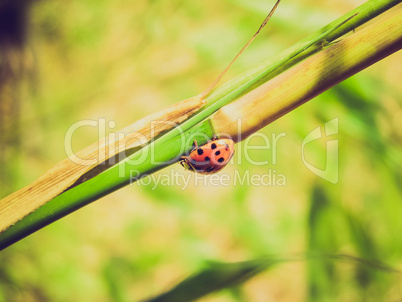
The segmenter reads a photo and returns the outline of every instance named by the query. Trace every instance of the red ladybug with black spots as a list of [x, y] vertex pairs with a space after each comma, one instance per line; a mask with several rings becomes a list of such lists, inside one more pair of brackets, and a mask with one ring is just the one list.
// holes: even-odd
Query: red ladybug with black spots
[[191, 151], [189, 155], [181, 157], [180, 164], [186, 169], [202, 174], [213, 174], [223, 169], [228, 163], [232, 157], [234, 153], [234, 141], [230, 139], [218, 139], [216, 135], [213, 138], [213, 140], [204, 145], [199, 147], [196, 140], [194, 140], [195, 148]]

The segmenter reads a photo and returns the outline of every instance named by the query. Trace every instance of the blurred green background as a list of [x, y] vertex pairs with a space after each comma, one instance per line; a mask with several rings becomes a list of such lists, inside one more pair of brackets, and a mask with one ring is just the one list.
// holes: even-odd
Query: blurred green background
[[[0, 252], [0, 301], [137, 301], [165, 291], [187, 276], [201, 269], [208, 260], [226, 262], [250, 260], [267, 255], [279, 259], [312, 253], [319, 255], [345, 254], [381, 261], [396, 269], [402, 269], [402, 201], [402, 120], [401, 53], [396, 53], [321, 95], [260, 131], [267, 136], [285, 134], [278, 142], [275, 156], [273, 150], [253, 150], [248, 153], [253, 161], [270, 161], [263, 165], [254, 165], [246, 157], [243, 143], [237, 145], [234, 160], [222, 173], [230, 175], [228, 185], [214, 186], [176, 164], [154, 175], [171, 181], [169, 185], [158, 185], [150, 178], [113, 193], [45, 228]], [[0, 106], [1, 147], [0, 198], [31, 182], [66, 157], [63, 138], [68, 127], [79, 120], [103, 118], [116, 121], [118, 130], [140, 118], [203, 91], [225, 67], [256, 30], [274, 2], [261, 0], [187, 1], [168, 0], [138, 1], [45, 0], [31, 1], [0, 1], [1, 54], [0, 59]], [[255, 277], [241, 286], [212, 294], [199, 301], [396, 301], [402, 299], [399, 275], [366, 265], [317, 257], [313, 260], [301, 256], [301, 261], [281, 263]], [[359, 0], [315, 1], [283, 1], [268, 26], [230, 70], [227, 80], [255, 66], [364, 2]], [[314, 129], [336, 118], [339, 124], [339, 134], [334, 137], [339, 142], [339, 183], [332, 184], [312, 173], [302, 161], [302, 140]], [[255, 175], [275, 174], [285, 178], [285, 184], [234, 184], [236, 173]], [[326, 139], [310, 143], [305, 151], [309, 162], [324, 170], [326, 154]], [[76, 151], [98, 140], [98, 129], [88, 127], [78, 130], [72, 142]], [[174, 174], [189, 178], [190, 184], [184, 188], [183, 181], [175, 182]], [[18, 24], [20, 20], [27, 20], [25, 35]], [[255, 136], [249, 144], [262, 144], [261, 136]], [[6, 26], [15, 26], [12, 36], [5, 34]]]

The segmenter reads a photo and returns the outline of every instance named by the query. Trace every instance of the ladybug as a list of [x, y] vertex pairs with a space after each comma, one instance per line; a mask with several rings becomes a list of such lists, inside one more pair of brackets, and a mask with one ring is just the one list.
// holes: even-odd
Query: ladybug
[[196, 140], [194, 140], [195, 147], [188, 156], [181, 156], [180, 163], [185, 169], [202, 174], [213, 174], [219, 171], [225, 167], [228, 163], [232, 157], [234, 153], [234, 141], [230, 139], [219, 139], [215, 134], [213, 139], [203, 146], [199, 147]]

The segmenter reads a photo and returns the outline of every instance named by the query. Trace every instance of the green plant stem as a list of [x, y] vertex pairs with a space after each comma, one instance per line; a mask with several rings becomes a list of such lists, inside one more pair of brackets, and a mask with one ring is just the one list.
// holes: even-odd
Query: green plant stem
[[[264, 83], [275, 75], [292, 66], [307, 56], [323, 48], [319, 46], [306, 48], [306, 45], [320, 45], [323, 40], [329, 42], [341, 36], [351, 28], [355, 28], [363, 22], [372, 18], [401, 1], [372, 0], [366, 3], [297, 44], [284, 53], [288, 56], [280, 55], [277, 63], [269, 63], [264, 66], [244, 75], [219, 89], [207, 98], [208, 105], [197, 114], [184, 122], [178, 127], [173, 129], [151, 142], [145, 147], [109, 169], [79, 185], [68, 190], [53, 199], [0, 234], [0, 250], [58, 219], [130, 183], [165, 167], [177, 161], [178, 157], [192, 148], [192, 139], [197, 138], [200, 144], [205, 143], [215, 132], [210, 121], [206, 119], [219, 109], [258, 85]], [[343, 22], [358, 12], [357, 16], [345, 23]], [[200, 137], [193, 137], [199, 133]], [[141, 164], [137, 162], [142, 158]]]
[[[323, 49], [323, 45], [328, 44], [338, 39], [347, 33], [366, 23], [382, 13], [400, 3], [400, 0], [372, 0], [366, 2], [360, 6], [303, 39], [284, 51], [257, 67], [244, 73], [232, 80], [226, 83], [214, 91], [208, 99], [208, 103], [213, 103], [227, 96], [237, 88], [244, 85], [249, 82], [254, 82], [236, 96], [238, 97], [257, 87], [300, 62], [304, 59]], [[347, 23], [346, 21], [353, 16]], [[306, 48], [309, 45], [313, 46]]]

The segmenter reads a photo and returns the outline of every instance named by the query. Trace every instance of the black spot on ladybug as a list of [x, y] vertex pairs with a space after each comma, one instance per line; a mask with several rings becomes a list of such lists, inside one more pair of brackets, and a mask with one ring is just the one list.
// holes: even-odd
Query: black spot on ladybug
[[214, 143], [212, 144], [211, 145], [211, 149], [216, 149], [217, 147], [218, 146]]
[[224, 158], [222, 157], [218, 159], [218, 162], [221, 163], [224, 161]]
[[214, 169], [215, 168], [211, 166], [207, 168], [206, 171], [207, 172], [212, 172]]
[[215, 154], [216, 156], [220, 155], [221, 152], [220, 151], [216, 151]]
[[209, 160], [211, 159], [207, 156], [203, 159], [207, 162], [211, 161]]
[[204, 153], [203, 149], [199, 148], [201, 149], [197, 149], [197, 151], [198, 155], [202, 155]]

